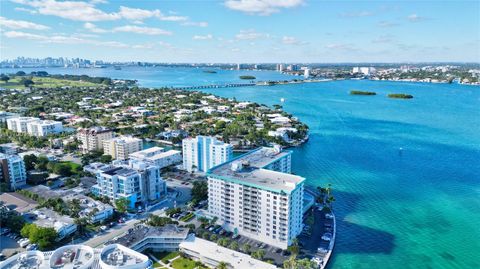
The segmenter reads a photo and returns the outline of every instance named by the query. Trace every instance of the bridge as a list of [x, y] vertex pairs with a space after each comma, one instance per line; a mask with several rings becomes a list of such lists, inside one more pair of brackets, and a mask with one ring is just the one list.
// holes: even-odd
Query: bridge
[[172, 87], [172, 89], [177, 90], [191, 90], [202, 89], [217, 88], [221, 88], [240, 87], [245, 87], [254, 86], [257, 84], [253, 83], [230, 83], [228, 84], [214, 84], [208, 85], [194, 86], [176, 87]]

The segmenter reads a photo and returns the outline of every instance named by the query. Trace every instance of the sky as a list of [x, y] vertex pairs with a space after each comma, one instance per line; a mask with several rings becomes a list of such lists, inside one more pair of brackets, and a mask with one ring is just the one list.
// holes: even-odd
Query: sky
[[279, 0], [157, 0], [86, 0], [82, 1], [38, 0], [0, 0], [0, 60], [11, 59], [19, 56], [40, 58], [47, 57], [84, 58], [94, 60], [119, 61], [235, 63], [297, 62], [304, 63], [366, 62], [480, 62], [480, 1], [443, 1], [439, 0], [407, 1]]

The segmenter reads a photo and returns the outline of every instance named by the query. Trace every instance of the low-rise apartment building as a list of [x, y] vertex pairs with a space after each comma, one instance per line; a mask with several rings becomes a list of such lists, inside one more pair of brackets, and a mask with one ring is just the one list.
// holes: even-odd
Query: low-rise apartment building
[[74, 233], [77, 229], [77, 225], [75, 224], [73, 219], [67, 216], [61, 215], [50, 209], [44, 208], [40, 208], [30, 212], [36, 216], [33, 222], [35, 224], [38, 226], [48, 228], [54, 228], [57, 233], [57, 242], [69, 236]]
[[182, 156], [180, 151], [176, 150], [171, 150], [165, 151], [164, 148], [158, 147], [151, 147], [153, 148], [146, 149], [141, 151], [135, 152], [129, 155], [130, 159], [132, 159], [151, 163], [157, 166], [161, 169], [165, 167], [179, 163], [182, 161]]

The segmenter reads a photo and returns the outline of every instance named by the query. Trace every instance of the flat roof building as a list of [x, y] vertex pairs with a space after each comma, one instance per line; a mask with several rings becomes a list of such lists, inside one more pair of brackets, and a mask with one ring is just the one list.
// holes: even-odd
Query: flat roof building
[[180, 251], [192, 258], [200, 261], [210, 267], [215, 269], [222, 261], [228, 264], [227, 268], [240, 269], [252, 268], [261, 269], [276, 269], [276, 266], [253, 258], [249, 255], [236, 251], [220, 246], [215, 243], [199, 238], [192, 235], [186, 240], [180, 244]]
[[123, 136], [121, 137], [117, 137], [109, 139], [103, 141], [103, 146], [104, 154], [111, 155], [113, 159], [120, 160], [125, 160], [129, 158], [129, 154], [136, 152], [141, 150], [143, 146], [143, 142], [142, 139], [135, 138], [130, 136]]
[[92, 127], [90, 128], [84, 128], [80, 129], [77, 133], [77, 138], [81, 143], [80, 147], [83, 153], [86, 153], [90, 151], [99, 151], [103, 150], [103, 142], [113, 138], [113, 131], [107, 128], [103, 127]]
[[224, 164], [214, 167], [207, 172], [208, 182], [208, 213], [218, 218], [218, 222], [226, 229], [279, 248], [286, 249], [302, 229], [304, 178], [300, 176], [290, 174], [291, 166], [291, 152], [281, 151], [280, 147], [270, 148], [263, 147], [240, 156]]
[[165, 151], [164, 148], [158, 147], [151, 147], [153, 148], [146, 149], [141, 151], [135, 152], [129, 155], [130, 159], [133, 159], [145, 162], [151, 163], [157, 166], [161, 169], [168, 166], [176, 164], [182, 161], [182, 156], [180, 151], [176, 150], [171, 150]]
[[0, 153], [0, 180], [6, 183], [11, 190], [15, 190], [26, 185], [27, 174], [26, 171], [25, 164], [23, 160], [20, 156]]

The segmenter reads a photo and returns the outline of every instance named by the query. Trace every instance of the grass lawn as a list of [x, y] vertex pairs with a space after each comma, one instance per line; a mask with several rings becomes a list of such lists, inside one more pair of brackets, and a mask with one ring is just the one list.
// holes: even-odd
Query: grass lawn
[[178, 251], [173, 251], [175, 252], [152, 252], [152, 256], [153, 255], [158, 259], [165, 263], [168, 263], [169, 260], [174, 258], [180, 254]]
[[79, 164], [69, 161], [62, 161], [61, 163], [65, 164], [70, 166], [70, 171], [75, 174], [77, 174], [81, 172], [82, 170], [82, 166]]
[[[74, 87], [94, 87], [105, 86], [105, 85], [84, 81], [76, 81], [63, 79], [59, 79], [48, 77], [33, 77], [32, 79], [34, 83], [33, 87], [51, 88], [67, 86]], [[19, 89], [24, 89], [25, 87], [22, 83], [20, 85], [21, 77], [13, 77], [6, 83], [0, 80], [0, 87], [10, 89], [14, 88]]]
[[171, 267], [175, 268], [176, 269], [192, 269], [194, 268], [207, 269], [207, 267], [199, 266], [196, 265], [196, 262], [190, 259], [186, 258], [177, 258], [172, 262]]

